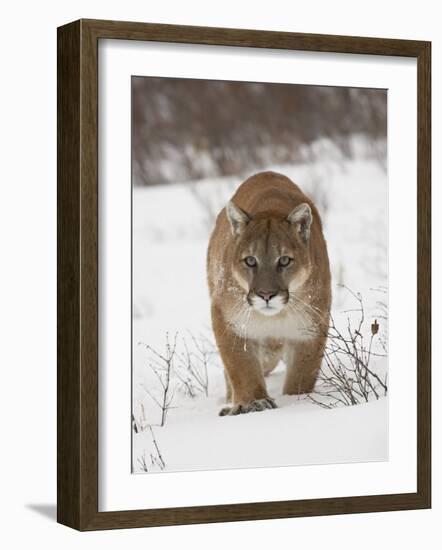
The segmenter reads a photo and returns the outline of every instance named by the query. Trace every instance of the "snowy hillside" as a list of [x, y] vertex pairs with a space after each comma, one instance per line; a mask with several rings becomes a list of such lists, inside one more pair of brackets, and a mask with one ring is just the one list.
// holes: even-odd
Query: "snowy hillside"
[[[270, 395], [276, 399], [279, 409], [234, 417], [217, 417], [225, 396], [223, 369], [215, 347], [210, 325], [210, 308], [205, 269], [207, 244], [214, 218], [244, 178], [220, 178], [197, 182], [133, 189], [133, 472], [142, 472], [191, 470], [388, 460], [388, 409], [383, 386], [377, 386], [377, 396], [370, 391], [369, 403], [337, 407], [344, 404], [319, 393], [312, 396], [281, 396], [285, 365], [281, 364], [267, 380]], [[338, 331], [345, 334], [359, 328], [367, 344], [371, 369], [380, 382], [386, 382], [387, 300], [387, 175], [381, 165], [373, 160], [341, 161], [270, 167], [287, 175], [315, 200], [323, 219], [333, 277], [333, 319]], [[359, 296], [363, 299], [364, 319], [361, 323]], [[378, 326], [374, 331], [372, 326], [376, 318]], [[168, 376], [168, 362], [172, 368]]]

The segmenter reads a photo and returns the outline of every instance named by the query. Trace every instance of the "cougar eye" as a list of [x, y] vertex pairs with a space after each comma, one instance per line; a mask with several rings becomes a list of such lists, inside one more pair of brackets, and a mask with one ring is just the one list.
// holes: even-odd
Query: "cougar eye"
[[281, 256], [278, 262], [279, 266], [283, 267], [287, 267], [292, 261], [292, 258], [291, 258], [287, 256]]
[[249, 267], [254, 267], [257, 265], [257, 261], [255, 257], [251, 256], [249, 256], [244, 259], [245, 264]]

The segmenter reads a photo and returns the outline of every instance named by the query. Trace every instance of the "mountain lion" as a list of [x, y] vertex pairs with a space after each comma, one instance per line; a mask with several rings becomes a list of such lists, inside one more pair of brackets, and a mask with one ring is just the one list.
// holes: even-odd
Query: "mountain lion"
[[272, 371], [281, 359], [286, 363], [286, 373], [283, 391], [286, 395], [312, 392], [323, 356], [329, 320], [331, 297], [331, 280], [328, 256], [320, 217], [314, 203], [288, 178], [275, 172], [262, 172], [251, 177], [241, 184], [231, 200], [218, 215], [208, 248], [207, 266], [213, 329], [224, 366], [228, 405], [220, 411], [220, 415], [232, 415], [275, 408], [275, 400], [268, 395], [264, 376]]

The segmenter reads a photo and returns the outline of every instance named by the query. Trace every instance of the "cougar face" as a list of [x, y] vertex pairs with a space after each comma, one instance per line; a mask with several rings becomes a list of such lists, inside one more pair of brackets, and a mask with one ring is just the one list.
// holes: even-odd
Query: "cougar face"
[[290, 296], [308, 278], [310, 263], [308, 244], [311, 220], [311, 213], [308, 204], [301, 204], [285, 219], [261, 215], [254, 219], [230, 202], [227, 211], [235, 238], [235, 249], [232, 273], [245, 293], [247, 302], [255, 311], [266, 316], [275, 316], [290, 306]]

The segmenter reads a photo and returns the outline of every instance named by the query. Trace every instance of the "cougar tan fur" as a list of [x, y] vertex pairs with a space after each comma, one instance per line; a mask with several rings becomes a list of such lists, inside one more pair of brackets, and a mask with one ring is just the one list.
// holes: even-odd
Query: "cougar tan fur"
[[218, 215], [208, 248], [207, 266], [213, 328], [218, 348], [224, 365], [228, 405], [219, 413], [231, 415], [277, 407], [274, 401], [268, 394], [264, 377], [272, 371], [281, 359], [286, 363], [286, 373], [283, 391], [286, 395], [312, 392], [322, 360], [329, 321], [331, 298], [331, 281], [328, 255], [319, 214], [313, 203], [289, 178], [275, 172], [262, 172], [251, 177], [241, 184], [231, 200]]

